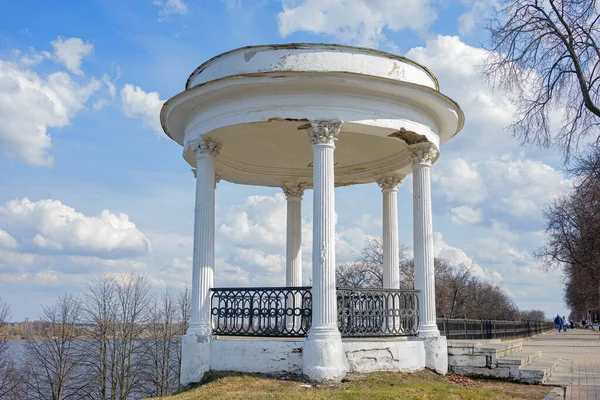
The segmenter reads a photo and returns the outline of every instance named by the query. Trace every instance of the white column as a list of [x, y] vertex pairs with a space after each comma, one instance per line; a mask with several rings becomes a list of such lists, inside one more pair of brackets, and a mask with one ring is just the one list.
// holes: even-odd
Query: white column
[[214, 252], [215, 210], [215, 193], [216, 177], [214, 163], [214, 158], [220, 150], [221, 144], [208, 137], [204, 137], [194, 145], [197, 164], [196, 173], [196, 192], [194, 230], [194, 246], [192, 272], [192, 312], [190, 324], [187, 333], [210, 337], [212, 333], [212, 322], [210, 304], [210, 290], [213, 286], [215, 257]]
[[[405, 176], [401, 175], [393, 174], [378, 178], [377, 182], [382, 190], [383, 204], [383, 218], [382, 222], [383, 230], [382, 234], [383, 240], [383, 289], [400, 289], [399, 260], [398, 221], [398, 213], [397, 200], [398, 186], [403, 180]], [[399, 332], [402, 328], [399, 316], [400, 300], [398, 296], [388, 297], [387, 306], [387, 323], [381, 327], [386, 327], [389, 332]]]
[[432, 216], [430, 172], [432, 161], [438, 156], [438, 151], [431, 143], [414, 147], [412, 159], [413, 167], [413, 216], [414, 238], [414, 265], [415, 289], [420, 290], [420, 322], [419, 337], [438, 337], [439, 333], [436, 322], [436, 310], [433, 239]]
[[296, 184], [285, 184], [282, 188], [287, 199], [287, 223], [286, 254], [286, 286], [291, 287], [302, 286], [302, 260], [301, 247], [302, 243], [301, 218], [301, 203], [306, 184], [302, 183]]
[[[287, 198], [287, 224], [286, 229], [287, 233], [286, 244], [286, 287], [297, 287], [302, 285], [302, 256], [301, 203], [306, 183], [290, 184], [292, 183], [281, 186]], [[288, 309], [296, 309], [301, 308], [302, 297], [300, 293], [293, 293], [288, 296], [286, 300]], [[301, 316], [291, 317], [289, 315], [286, 319], [286, 328], [290, 331], [298, 331], [301, 327]]]
[[342, 346], [341, 337], [337, 324], [337, 304], [335, 280], [335, 256], [334, 157], [335, 141], [340, 133], [341, 121], [312, 121], [309, 133], [313, 146], [313, 239], [312, 276], [313, 280], [312, 295], [312, 325], [305, 343], [303, 353], [303, 372], [310, 379], [318, 381], [340, 381], [348, 370], [347, 360]]
[[404, 180], [405, 176], [393, 174], [394, 175], [382, 176], [376, 180], [382, 191], [383, 197], [383, 236], [383, 288], [392, 289], [400, 289], [399, 264], [398, 218], [397, 194], [398, 192], [398, 185]]

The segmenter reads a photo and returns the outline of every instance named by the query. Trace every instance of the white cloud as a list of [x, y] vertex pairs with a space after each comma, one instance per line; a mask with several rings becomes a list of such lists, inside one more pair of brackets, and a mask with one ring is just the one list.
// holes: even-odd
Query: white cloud
[[41, 250], [50, 250], [59, 251], [63, 254], [86, 255], [92, 255], [102, 258], [114, 258], [138, 256], [148, 253], [148, 241], [126, 214], [114, 214], [105, 209], [97, 216], [89, 217], [56, 200], [42, 200], [33, 202], [25, 198], [21, 200], [10, 200], [4, 207], [0, 207], [0, 226], [18, 239], [24, 247], [28, 237], [33, 246], [28, 250], [35, 252]]
[[515, 217], [533, 216], [541, 219], [541, 210], [547, 203], [560, 194], [568, 192], [572, 186], [572, 180], [565, 177], [563, 173], [539, 161], [518, 157], [505, 156], [490, 160], [484, 164], [486, 180], [496, 193], [493, 205], [500, 210]]
[[503, 278], [497, 271], [489, 270], [474, 262], [474, 260], [466, 254], [464, 250], [450, 245], [444, 241], [443, 236], [440, 232], [434, 232], [434, 253], [435, 257], [441, 258], [453, 265], [462, 265], [470, 269], [472, 274], [480, 278], [495, 281], [499, 281]]
[[91, 55], [93, 51], [93, 46], [89, 42], [85, 43], [79, 38], [75, 37], [63, 39], [60, 35], [57, 39], [51, 42], [54, 49], [54, 58], [65, 66], [71, 72], [78, 75], [83, 75], [81, 68], [82, 59], [87, 56]]
[[17, 248], [17, 242], [15, 238], [14, 238], [7, 232], [1, 229], [0, 230], [0, 249], [4, 248], [5, 249]]
[[519, 144], [503, 129], [513, 121], [515, 110], [508, 94], [498, 90], [494, 91], [491, 86], [482, 80], [479, 68], [484, 62], [488, 54], [486, 50], [468, 45], [455, 36], [445, 36], [439, 35], [427, 41], [425, 47], [416, 47], [407, 52], [406, 56], [428, 67], [438, 78], [442, 92], [458, 102], [466, 116], [465, 127], [458, 135], [442, 147], [440, 161], [446, 158], [451, 158], [448, 153], [470, 161], [485, 160], [491, 153], [502, 154], [519, 149]]
[[158, 92], [146, 92], [139, 87], [127, 83], [121, 90], [122, 108], [124, 114], [128, 117], [138, 119], [142, 121], [144, 125], [151, 129], [162, 137], [163, 133], [159, 119], [160, 111], [164, 101], [160, 99]]
[[474, 29], [476, 25], [477, 25], [489, 17], [494, 8], [497, 4], [497, 0], [477, 0], [471, 3], [471, 7], [468, 11], [459, 16], [459, 33], [464, 36], [470, 34]]
[[161, 20], [168, 16], [172, 14], [180, 14], [182, 15], [188, 13], [188, 8], [186, 2], [182, 0], [154, 0], [153, 4], [160, 7], [159, 16], [159, 20]]
[[450, 211], [451, 219], [453, 222], [461, 224], [461, 223], [474, 224], [480, 222], [482, 218], [482, 213], [480, 209], [476, 209], [466, 206], [460, 206], [451, 209]]
[[376, 47], [382, 44], [390, 45], [383, 29], [397, 31], [408, 29], [421, 33], [425, 32], [437, 17], [436, 13], [429, 0], [405, 0], [400, 3], [395, 0], [302, 0], [298, 1], [282, 0], [283, 9], [278, 16], [279, 34], [284, 37], [300, 31], [330, 35], [343, 42], [353, 44], [372, 47]]
[[48, 152], [51, 145], [51, 139], [48, 133], [48, 128], [61, 128], [69, 125], [76, 114], [85, 108], [85, 104], [93, 93], [98, 89], [100, 84], [97, 80], [91, 79], [86, 85], [81, 85], [73, 81], [67, 73], [63, 72], [53, 73], [44, 78], [29, 70], [22, 70], [14, 63], [0, 60], [0, 128], [0, 142], [4, 143], [5, 152], [20, 157], [29, 164], [41, 166], [52, 166], [53, 158]]
[[486, 197], [486, 192], [483, 179], [477, 170], [475, 165], [467, 163], [468, 162], [461, 158], [443, 160], [433, 168], [433, 180], [449, 200], [473, 204], [481, 203]]

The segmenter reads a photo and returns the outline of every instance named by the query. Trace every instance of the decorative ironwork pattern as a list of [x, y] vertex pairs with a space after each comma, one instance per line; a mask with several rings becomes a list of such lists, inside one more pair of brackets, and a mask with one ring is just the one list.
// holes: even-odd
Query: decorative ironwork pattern
[[342, 337], [406, 336], [417, 335], [419, 328], [419, 311], [418, 290], [372, 289], [346, 288], [337, 288], [338, 314], [338, 324]]
[[437, 323], [440, 333], [448, 339], [493, 339], [530, 337], [530, 336], [555, 329], [554, 322], [527, 320], [493, 320], [457, 318], [452, 319], [443, 317], [437, 319]]
[[218, 288], [212, 289], [211, 300], [211, 313], [213, 317], [213, 334], [225, 336], [301, 337], [306, 336], [311, 324], [312, 306], [311, 287], [273, 287], [271, 288]]

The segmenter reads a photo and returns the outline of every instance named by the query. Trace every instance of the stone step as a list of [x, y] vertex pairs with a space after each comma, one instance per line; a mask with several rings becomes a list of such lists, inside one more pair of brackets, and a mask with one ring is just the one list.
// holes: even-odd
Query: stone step
[[497, 359], [498, 366], [505, 366], [514, 365], [518, 366], [522, 369], [534, 362], [541, 359], [543, 355], [541, 351], [522, 351], [516, 353], [510, 354], [504, 357]]
[[525, 367], [521, 368], [520, 375], [520, 381], [525, 383], [540, 384], [546, 383], [560, 362], [560, 359], [556, 358], [548, 358], [546, 359], [542, 358], [533, 362]]

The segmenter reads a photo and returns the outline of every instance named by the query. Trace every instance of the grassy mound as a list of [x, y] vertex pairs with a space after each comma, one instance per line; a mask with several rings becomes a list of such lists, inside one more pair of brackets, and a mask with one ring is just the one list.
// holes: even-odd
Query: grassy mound
[[318, 385], [311, 384], [295, 376], [268, 376], [256, 374], [242, 374], [230, 372], [211, 374], [205, 383], [190, 390], [165, 398], [171, 400], [190, 400], [194, 399], [229, 400], [279, 399], [284, 400], [349, 399], [363, 400], [370, 399], [436, 400], [441, 399], [480, 400], [478, 399], [526, 400], [543, 399], [552, 388], [540, 386], [519, 384], [499, 381], [475, 380], [458, 376], [440, 376], [427, 371], [410, 374], [395, 373], [351, 374], [340, 384]]

